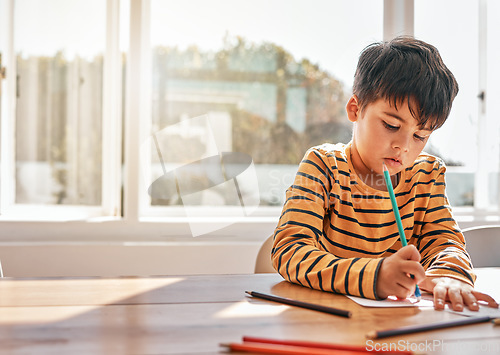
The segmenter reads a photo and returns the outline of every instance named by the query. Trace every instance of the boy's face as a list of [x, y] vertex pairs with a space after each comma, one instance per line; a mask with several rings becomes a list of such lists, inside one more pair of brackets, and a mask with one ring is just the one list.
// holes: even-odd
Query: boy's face
[[361, 111], [356, 96], [353, 94], [346, 107], [349, 119], [354, 123], [354, 130], [352, 148], [352, 161], [357, 174], [364, 180], [375, 175], [383, 174], [383, 162], [388, 168], [391, 176], [412, 165], [423, 149], [432, 131], [419, 127], [417, 121], [410, 112], [407, 102], [403, 102], [397, 109], [386, 100], [381, 99], [369, 104]]

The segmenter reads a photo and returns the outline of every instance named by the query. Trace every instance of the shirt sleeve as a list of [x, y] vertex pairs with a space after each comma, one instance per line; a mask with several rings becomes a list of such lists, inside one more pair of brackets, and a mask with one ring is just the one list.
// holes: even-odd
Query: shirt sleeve
[[420, 235], [417, 245], [422, 257], [421, 263], [426, 271], [426, 276], [435, 277], [441, 277], [445, 276], [460, 280], [473, 286], [476, 277], [473, 273], [471, 260], [465, 248], [465, 239], [452, 215], [452, 211], [445, 192], [445, 172], [446, 168], [442, 162], [436, 162], [436, 167], [433, 169], [438, 173], [430, 193], [429, 202], [424, 218]]
[[377, 299], [376, 290], [376, 278], [383, 258], [340, 258], [329, 252], [322, 245], [323, 226], [325, 213], [328, 213], [330, 203], [335, 203], [335, 194], [331, 192], [333, 185], [338, 183], [335, 178], [334, 172], [337, 168], [321, 151], [312, 149], [308, 151], [300, 164], [293, 185], [286, 191], [286, 199], [278, 225], [275, 231], [272, 252], [273, 267], [288, 281], [315, 289], [369, 298]]

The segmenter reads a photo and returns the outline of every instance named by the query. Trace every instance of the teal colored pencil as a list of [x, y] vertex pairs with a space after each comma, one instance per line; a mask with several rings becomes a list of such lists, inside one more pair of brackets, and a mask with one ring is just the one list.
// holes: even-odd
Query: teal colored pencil
[[[401, 242], [403, 247], [407, 245], [407, 241], [404, 232], [403, 226], [394, 192], [394, 191], [388, 170], [384, 162], [383, 169], [384, 177], [388, 191], [390, 196], [392, 207], [395, 217], [396, 222], [398, 229]], [[415, 295], [419, 300], [421, 296], [420, 288], [416, 284], [415, 292]], [[412, 277], [413, 279], [413, 274]]]

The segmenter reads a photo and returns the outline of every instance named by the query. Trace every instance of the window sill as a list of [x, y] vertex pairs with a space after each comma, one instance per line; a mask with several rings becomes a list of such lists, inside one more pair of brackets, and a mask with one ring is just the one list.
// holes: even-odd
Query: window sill
[[[137, 221], [129, 221], [120, 217], [106, 217], [92, 216], [83, 218], [77, 214], [70, 215], [58, 213], [38, 214], [37, 218], [32, 218], [33, 214], [27, 213], [14, 215], [0, 216], [0, 242], [142, 242], [186, 242], [190, 243], [244, 241], [261, 242], [274, 232], [278, 219], [278, 215], [282, 208], [277, 208], [273, 211], [269, 210], [267, 215], [247, 217], [228, 216], [194, 217], [166, 217], [154, 216], [141, 218]], [[483, 225], [491, 225], [500, 224], [500, 215], [495, 211], [475, 211], [471, 208], [458, 208], [454, 210], [455, 218], [462, 229]]]
[[[180, 217], [154, 217], [142, 218], [138, 221], [129, 221], [116, 217], [97, 217], [84, 220], [70, 220], [53, 218], [41, 220], [24, 219], [20, 218], [10, 219], [4, 216], [0, 220], [0, 242], [35, 241], [68, 241], [97, 242], [103, 241], [116, 242], [149, 242], [178, 241], [200, 242], [215, 241], [263, 241], [273, 232], [277, 222], [277, 217], [198, 217], [194, 218]], [[208, 233], [200, 233], [204, 231]]]

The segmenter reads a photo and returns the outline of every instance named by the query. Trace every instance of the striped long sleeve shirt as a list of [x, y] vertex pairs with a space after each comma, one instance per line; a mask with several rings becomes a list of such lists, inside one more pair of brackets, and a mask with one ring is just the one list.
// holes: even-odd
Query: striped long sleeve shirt
[[[319, 290], [377, 299], [376, 288], [377, 273], [384, 258], [393, 254], [402, 247], [388, 192], [375, 189], [365, 184], [355, 173], [350, 157], [350, 144], [326, 144], [309, 149], [300, 164], [293, 185], [286, 190], [286, 201], [275, 232], [272, 253], [273, 267], [288, 281]], [[411, 166], [402, 171], [399, 182], [394, 189], [408, 243], [416, 246], [422, 257], [420, 262], [426, 271], [426, 276], [445, 276], [455, 278], [473, 285], [475, 279], [470, 258], [465, 249], [465, 240], [453, 217], [445, 192], [445, 165], [439, 158], [422, 153]]]

